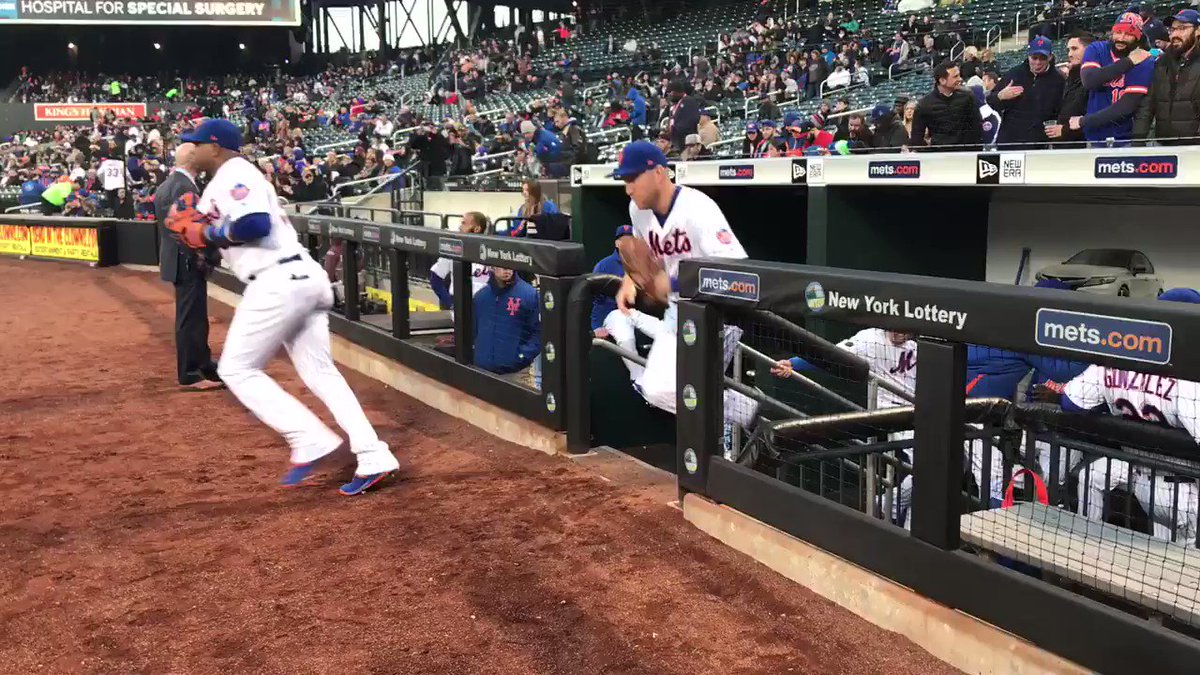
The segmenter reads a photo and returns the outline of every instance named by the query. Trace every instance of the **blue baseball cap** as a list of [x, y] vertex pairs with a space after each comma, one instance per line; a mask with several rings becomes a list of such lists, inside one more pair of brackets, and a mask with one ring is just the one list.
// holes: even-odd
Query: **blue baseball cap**
[[1164, 301], [1180, 302], [1200, 304], [1200, 292], [1194, 289], [1188, 288], [1174, 288], [1166, 291], [1161, 294], [1158, 299]]
[[645, 172], [659, 166], [666, 166], [668, 162], [664, 153], [654, 144], [648, 141], [642, 140], [627, 144], [620, 154], [617, 167], [608, 177], [624, 179], [635, 178]]
[[761, 127], [768, 128], [775, 128], [776, 124], [774, 120], [766, 119], [768, 120], [763, 120], [759, 123]]
[[633, 229], [631, 225], [626, 224], [617, 227], [614, 235], [614, 240], [618, 240], [625, 236], [633, 236], [634, 234]]
[[1053, 46], [1051, 41], [1045, 36], [1038, 36], [1029, 42], [1027, 50], [1027, 54], [1034, 55], [1051, 56], [1053, 52]]
[[181, 141], [199, 144], [215, 144], [222, 148], [233, 151], [239, 151], [242, 145], [242, 134], [236, 125], [225, 119], [207, 119], [191, 132], [180, 136]]
[[745, 132], [748, 134], [753, 133], [757, 133], [759, 130], [759, 124], [752, 122], [746, 124]]
[[870, 114], [872, 122], [877, 122], [884, 116], [893, 111], [892, 107], [885, 104], [877, 104], [872, 110]]
[[1200, 12], [1192, 9], [1185, 9], [1180, 11], [1168, 20], [1169, 23], [1180, 22], [1187, 23], [1193, 25], [1200, 25]]

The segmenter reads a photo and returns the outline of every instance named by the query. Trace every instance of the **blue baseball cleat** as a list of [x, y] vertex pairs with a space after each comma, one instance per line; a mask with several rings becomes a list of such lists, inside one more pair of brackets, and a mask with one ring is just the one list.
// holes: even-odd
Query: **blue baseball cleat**
[[361, 494], [377, 484], [387, 477], [392, 472], [384, 472], [363, 476], [355, 475], [351, 481], [343, 485], [339, 489], [339, 493], [346, 496], [351, 496]]
[[281, 480], [280, 484], [284, 487], [296, 487], [305, 483], [311, 476], [317, 464], [315, 461], [303, 464], [293, 464]]

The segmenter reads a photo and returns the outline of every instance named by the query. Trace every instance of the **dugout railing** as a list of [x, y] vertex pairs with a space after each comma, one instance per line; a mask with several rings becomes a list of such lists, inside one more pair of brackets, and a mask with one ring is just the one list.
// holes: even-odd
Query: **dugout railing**
[[[1195, 528], [1200, 449], [1186, 431], [1147, 421], [1065, 411], [1055, 387], [1013, 382], [1011, 395], [995, 396], [968, 372], [1000, 377], [997, 362], [1041, 356], [1082, 378], [1109, 371], [1112, 384], [1162, 394], [1181, 382], [1200, 380], [1200, 354], [1186, 347], [1200, 337], [1200, 305], [1109, 297], [1077, 292], [756, 261], [682, 261], [676, 339], [678, 362], [676, 443], [680, 492], [696, 492], [1089, 668], [1102, 672], [1191, 672], [1200, 658], [1200, 642], [1195, 639], [1200, 601], [1200, 556]], [[730, 457], [725, 426], [737, 407], [730, 404], [730, 381], [737, 381], [797, 410], [790, 415], [758, 405], [745, 429], [752, 452]], [[821, 352], [827, 344], [843, 340], [839, 348], [866, 355], [890, 385], [911, 385], [912, 400], [884, 391], [853, 362]], [[726, 354], [730, 330], [743, 344], [768, 357], [761, 363], [731, 363]], [[1092, 327], [1102, 328], [1115, 347], [1089, 343]], [[822, 389], [802, 388], [790, 377], [798, 371]], [[577, 350], [583, 338], [577, 334], [567, 340]], [[1027, 401], [1027, 390], [1050, 402]], [[1006, 508], [1003, 499], [1011, 490], [1015, 504]], [[1188, 401], [1180, 415], [1196, 414]]]
[[[324, 260], [331, 249], [340, 250], [340, 263], [336, 269], [342, 300], [331, 314], [331, 330], [354, 343], [463, 392], [555, 430], [565, 430], [564, 397], [566, 386], [562, 355], [566, 326], [564, 317], [568, 293], [577, 276], [586, 269], [582, 245], [568, 242], [549, 242], [452, 232], [430, 227], [385, 224], [327, 216], [291, 216], [299, 237], [317, 260]], [[476, 365], [476, 331], [492, 325], [500, 342], [518, 337], [505, 333], [508, 319], [525, 316], [525, 325], [538, 324], [536, 353], [525, 367], [501, 373]], [[531, 287], [536, 307], [521, 299], [503, 299], [482, 309], [496, 308], [497, 316], [480, 317], [472, 274], [486, 268], [513, 269], [514, 282]], [[412, 281], [427, 278], [430, 262], [441, 258], [449, 260], [453, 302], [450, 310], [412, 311], [410, 300]], [[387, 302], [372, 301], [365, 293], [363, 267], [368, 263], [390, 283]], [[220, 285], [239, 292], [244, 286], [226, 272], [214, 279]], [[528, 332], [523, 345], [532, 344]]]

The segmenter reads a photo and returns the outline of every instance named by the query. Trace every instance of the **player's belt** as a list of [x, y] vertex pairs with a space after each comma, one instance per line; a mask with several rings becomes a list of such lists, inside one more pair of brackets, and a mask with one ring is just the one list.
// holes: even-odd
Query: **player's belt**
[[248, 277], [248, 281], [254, 281], [258, 275], [267, 270], [279, 265], [287, 264], [293, 262], [300, 261], [302, 258], [301, 254], [296, 254], [291, 256], [277, 260], [275, 264], [263, 269]]

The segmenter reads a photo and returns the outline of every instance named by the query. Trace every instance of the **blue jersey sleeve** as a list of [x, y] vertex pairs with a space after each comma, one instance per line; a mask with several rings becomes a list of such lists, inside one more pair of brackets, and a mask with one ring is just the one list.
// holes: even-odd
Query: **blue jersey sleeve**
[[1107, 65], [1111, 62], [1111, 56], [1107, 53], [1108, 49], [1108, 43], [1104, 41], [1096, 41], [1086, 47], [1082, 60], [1082, 68], [1099, 67]]
[[1134, 66], [1125, 76], [1125, 86], [1122, 94], [1133, 93], [1148, 94], [1152, 81], [1155, 64], [1155, 59], [1148, 59]]

